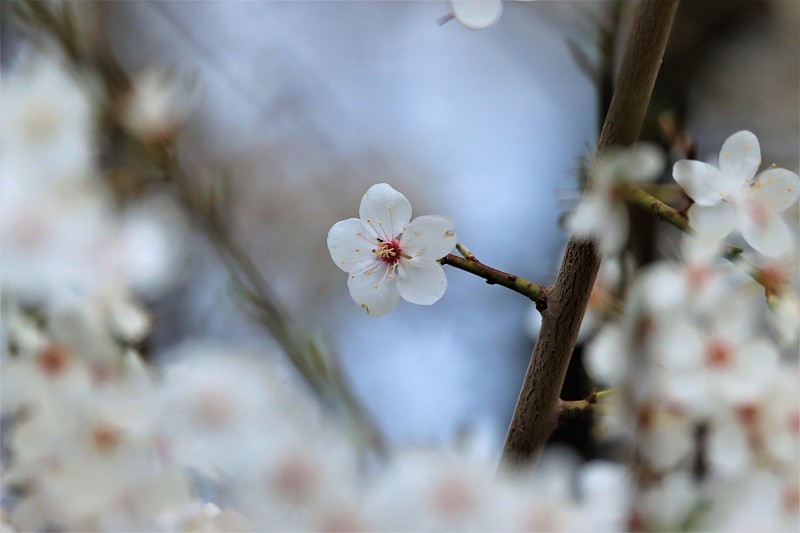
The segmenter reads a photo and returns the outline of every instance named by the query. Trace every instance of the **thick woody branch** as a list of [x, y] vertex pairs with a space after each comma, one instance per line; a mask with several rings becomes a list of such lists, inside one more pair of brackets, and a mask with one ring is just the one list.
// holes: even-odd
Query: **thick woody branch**
[[[548, 309], [542, 313], [543, 318], [539, 338], [533, 352], [507, 436], [502, 459], [505, 464], [511, 466], [534, 462], [557, 425], [561, 402], [559, 397], [578, 332], [598, 270], [600, 261], [595, 245], [591, 242], [573, 238], [569, 241], [558, 277], [548, 296]], [[603, 126], [596, 152], [600, 154], [611, 146], [632, 144], [637, 140], [667, 42], [678, 0], [643, 0], [638, 8], [627, 44], [610, 108]]]

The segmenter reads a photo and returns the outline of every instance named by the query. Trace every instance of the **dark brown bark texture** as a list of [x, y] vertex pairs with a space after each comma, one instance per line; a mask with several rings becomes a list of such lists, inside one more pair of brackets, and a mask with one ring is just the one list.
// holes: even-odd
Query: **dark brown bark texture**
[[[594, 243], [573, 238], [568, 243], [559, 274], [548, 296], [548, 303], [543, 315], [539, 338], [534, 348], [507, 436], [502, 458], [504, 464], [511, 467], [535, 462], [557, 424], [560, 393], [578, 332], [599, 267], [600, 260]], [[618, 76], [613, 98], [597, 145], [596, 154], [601, 154], [610, 147], [630, 145], [637, 141], [662, 59], [679, 0], [643, 0], [640, 4], [632, 26]]]

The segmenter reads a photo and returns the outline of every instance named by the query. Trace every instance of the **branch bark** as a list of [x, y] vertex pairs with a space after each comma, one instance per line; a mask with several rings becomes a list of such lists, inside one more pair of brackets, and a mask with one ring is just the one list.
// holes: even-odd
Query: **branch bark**
[[439, 260], [440, 264], [451, 266], [485, 279], [487, 283], [500, 285], [516, 292], [528, 298], [534, 302], [539, 310], [545, 309], [547, 305], [545, 288], [522, 277], [504, 272], [484, 264], [476, 259], [461, 258], [452, 254], [449, 254]]
[[[534, 463], [557, 424], [560, 405], [560, 393], [578, 332], [599, 267], [600, 260], [594, 243], [573, 238], [569, 241], [558, 277], [548, 296], [548, 308], [542, 314], [543, 318], [539, 338], [533, 352], [507, 436], [502, 458], [503, 464], [514, 467], [526, 463]], [[611, 146], [632, 144], [637, 140], [668, 39], [678, 0], [643, 0], [637, 11], [622, 61], [613, 98], [597, 145], [596, 154], [600, 154]]]

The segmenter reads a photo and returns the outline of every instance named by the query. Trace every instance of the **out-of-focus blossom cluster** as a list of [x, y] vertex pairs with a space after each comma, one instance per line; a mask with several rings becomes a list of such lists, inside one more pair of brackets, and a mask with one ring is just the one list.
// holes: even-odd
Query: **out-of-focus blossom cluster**
[[637, 526], [670, 530], [684, 529], [719, 530], [796, 530], [800, 522], [800, 404], [796, 339], [778, 338], [786, 348], [783, 353], [764, 321], [771, 314], [764, 301], [764, 289], [721, 257], [719, 240], [688, 236], [683, 241], [683, 261], [661, 261], [639, 272], [631, 284], [622, 318], [606, 326], [589, 346], [588, 369], [597, 382], [620, 388], [621, 392], [601, 407], [608, 416], [603, 426], [606, 436], [619, 438], [627, 447], [639, 473], [639, 489], [634, 505]]
[[102, 145], [97, 130], [99, 108], [94, 104], [101, 97], [95, 80], [75, 71], [54, 55], [31, 54], [19, 59], [19, 64], [3, 78], [2, 123], [2, 194], [0, 198], [0, 238], [3, 248], [0, 279], [4, 293], [26, 301], [35, 301], [69, 292], [88, 296], [106, 290], [111, 286], [127, 286], [143, 293], [157, 294], [170, 280], [180, 251], [175, 233], [180, 226], [177, 215], [163, 199], [155, 197], [134, 207], [120, 210], [98, 167]]
[[103, 342], [102, 331], [93, 332], [98, 338], [65, 339], [54, 329], [38, 325], [32, 317], [12, 311], [5, 328], [13, 351], [2, 370], [3, 412], [8, 421], [7, 454], [3, 467], [5, 498], [11, 502], [7, 520], [16, 529], [195, 531], [280, 530], [352, 531], [365, 530], [586, 530], [616, 530], [626, 521], [626, 481], [623, 466], [599, 462], [580, 467], [569, 456], [555, 455], [545, 460], [536, 478], [496, 473], [496, 460], [476, 441], [453, 450], [409, 449], [393, 451], [385, 464], [365, 464], [346, 434], [326, 423], [307, 395], [276, 370], [275, 362], [213, 344], [194, 342], [165, 355], [169, 362], [160, 376], [153, 376], [135, 350], [109, 346], [101, 355], [92, 341]]
[[[106, 103], [102, 84], [53, 55], [21, 56], [15, 68], [4, 76], [1, 205], [3, 327], [2, 392], [2, 530], [236, 531], [241, 530], [587, 530], [617, 530], [626, 522], [627, 480], [622, 466], [599, 461], [580, 468], [576, 460], [557, 456], [544, 460], [538, 475], [497, 473], [497, 459], [476, 442], [451, 449], [394, 449], [384, 458], [362, 452], [348, 432], [329, 423], [307, 393], [284, 373], [279, 361], [261, 354], [240, 353], [234, 348], [196, 340], [165, 353], [153, 353], [147, 341], [156, 320], [139, 298], [163, 295], [178, 265], [180, 219], [166, 198], [126, 198], [106, 180], [107, 140], [101, 130], [103, 121], [116, 120], [123, 130], [149, 144], [174, 137], [183, 114], [175, 93], [159, 75], [147, 74], [132, 86], [125, 101]], [[385, 255], [405, 247], [441, 271], [435, 259], [453, 246], [452, 224], [442, 218], [422, 217], [413, 222], [397, 219], [408, 235], [373, 235]], [[414, 242], [415, 230], [426, 231], [444, 243]], [[155, 371], [146, 360], [161, 360], [163, 367]]]
[[[238, 531], [243, 530], [327, 530], [617, 531], [625, 528], [785, 530], [798, 528], [800, 458], [797, 371], [797, 299], [789, 286], [771, 294], [769, 311], [761, 287], [720, 258], [722, 243], [708, 231], [685, 241], [682, 262], [661, 262], [638, 274], [628, 288], [621, 320], [604, 326], [595, 321], [586, 331], [600, 330], [589, 351], [589, 369], [598, 382], [621, 388], [603, 404], [605, 434], [621, 440], [635, 468], [599, 461], [581, 465], [572, 458], [547, 452], [535, 473], [497, 471], [497, 460], [477, 436], [449, 449], [397, 448], [384, 455], [362, 451], [344, 428], [334, 425], [274, 357], [195, 340], [167, 353], [151, 354], [146, 343], [155, 321], [140, 298], [163, 295], [180, 261], [180, 219], [166, 198], [141, 197], [127, 202], [106, 181], [107, 140], [99, 131], [108, 119], [146, 144], [173, 140], [186, 113], [180, 90], [154, 71], [134, 81], [125, 101], [109, 104], [98, 80], [51, 55], [27, 55], [3, 78], [2, 186], [0, 220], [3, 353], [2, 368], [2, 530]], [[360, 217], [334, 225], [328, 243], [335, 261], [351, 278], [351, 296], [375, 315], [389, 311], [401, 297], [417, 303], [433, 303], [447, 286], [436, 260], [453, 247], [453, 224], [439, 217], [421, 217], [412, 222], [409, 202], [386, 184], [365, 196]], [[664, 164], [653, 148], [641, 147], [599, 160], [592, 173], [595, 187], [571, 220], [574, 229], [598, 237], [607, 253], [620, 251], [628, 229], [618, 185], [653, 180]], [[744, 186], [707, 200], [700, 180], [709, 170], [696, 164], [687, 192], [701, 202], [723, 202], [743, 209], [742, 233], [756, 250], [773, 249], [769, 228], [777, 228], [774, 198], [750, 201], [759, 183], [748, 170]], [[610, 262], [593, 297], [598, 309], [614, 308], [624, 269]], [[759, 264], [762, 277], [781, 278], [797, 269], [772, 262]], [[791, 186], [791, 175], [767, 171], [763, 176]], [[163, 361], [157, 372], [146, 360]]]
[[[622, 253], [629, 230], [625, 187], [652, 181], [662, 172], [663, 158], [655, 147], [639, 146], [605, 155], [592, 163], [590, 189], [566, 222], [573, 232], [595, 240], [605, 258], [580, 332], [583, 339], [605, 321], [588, 346], [587, 368], [597, 384], [616, 388], [617, 393], [602, 403], [601, 436], [621, 442], [636, 473], [631, 526], [635, 529], [692, 530], [797, 530], [800, 525], [800, 372], [798, 361], [798, 303], [796, 237], [780, 215], [797, 202], [800, 177], [776, 166], [756, 175], [761, 162], [757, 137], [745, 130], [728, 137], [720, 153], [719, 168], [703, 162], [683, 160], [674, 165], [673, 175], [692, 201], [687, 217], [693, 234], [683, 237], [680, 261], [660, 261], [637, 272]], [[736, 229], [753, 249], [736, 257], [722, 240]]]

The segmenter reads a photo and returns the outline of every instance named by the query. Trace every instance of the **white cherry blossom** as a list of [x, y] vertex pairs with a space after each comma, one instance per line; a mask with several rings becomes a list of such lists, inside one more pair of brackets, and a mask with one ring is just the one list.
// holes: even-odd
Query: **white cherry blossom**
[[715, 313], [693, 323], [686, 317], [663, 325], [663, 334], [658, 347], [660, 361], [670, 370], [670, 379], [667, 385], [669, 395], [689, 412], [702, 416], [714, 413], [722, 406], [734, 402], [748, 401], [758, 397], [775, 381], [780, 352], [765, 338], [754, 334], [752, 320], [748, 319], [747, 303], [734, 295], [725, 301], [721, 301]]
[[761, 162], [760, 144], [754, 134], [745, 130], [731, 135], [723, 144], [719, 157], [719, 168], [700, 161], [684, 160], [676, 162], [673, 169], [673, 177], [695, 203], [687, 212], [692, 228], [722, 239], [735, 229], [741, 232], [745, 240], [757, 251], [768, 256], [778, 256], [789, 250], [792, 244], [792, 236], [780, 213], [794, 204], [800, 193], [800, 176], [785, 169], [772, 167], [756, 175]]
[[621, 251], [627, 240], [629, 227], [628, 213], [619, 187], [627, 183], [641, 183], [653, 181], [661, 172], [664, 166], [664, 156], [660, 149], [653, 145], [641, 144], [630, 148], [605, 153], [594, 161], [590, 170], [590, 186], [580, 203], [567, 219], [567, 228], [576, 235], [596, 239], [601, 253], [605, 256], [616, 255]]
[[400, 297], [414, 304], [429, 305], [439, 300], [445, 292], [447, 281], [442, 268], [437, 261], [449, 253], [457, 242], [453, 222], [440, 216], [421, 216], [411, 222], [411, 205], [403, 195], [385, 183], [372, 186], [362, 198], [359, 214], [361, 219], [353, 218], [338, 222], [329, 231], [327, 242], [331, 256], [338, 267], [348, 273], [348, 286], [352, 299], [372, 316], [384, 315], [395, 307]]

